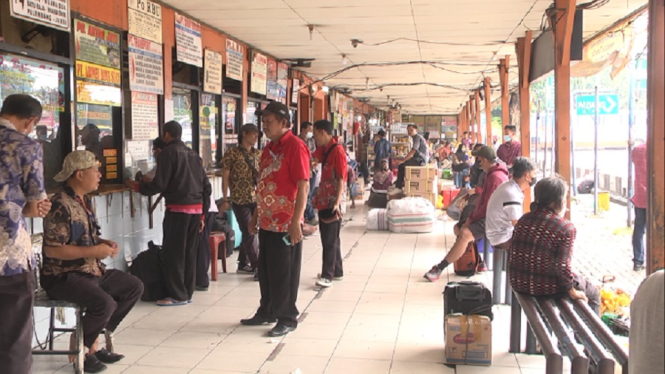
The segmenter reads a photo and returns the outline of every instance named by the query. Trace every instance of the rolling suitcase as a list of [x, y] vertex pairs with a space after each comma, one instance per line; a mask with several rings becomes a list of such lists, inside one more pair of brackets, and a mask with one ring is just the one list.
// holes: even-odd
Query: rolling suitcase
[[467, 315], [483, 315], [488, 317], [493, 321], [492, 302], [492, 298], [491, 291], [485, 287], [482, 283], [470, 281], [464, 281], [460, 282], [449, 282], [446, 286], [444, 292], [444, 316], [457, 313]]

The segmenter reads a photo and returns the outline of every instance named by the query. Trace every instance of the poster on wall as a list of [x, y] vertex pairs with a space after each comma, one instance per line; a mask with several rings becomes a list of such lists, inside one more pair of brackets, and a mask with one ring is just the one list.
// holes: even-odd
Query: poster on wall
[[10, 10], [11, 16], [31, 22], [58, 29], [63, 31], [70, 32], [70, 7], [69, 0], [10, 0]]
[[279, 89], [277, 85], [277, 63], [275, 60], [269, 59], [267, 63], [267, 79], [266, 77], [267, 85], [267, 93], [266, 95], [269, 100], [279, 101]]
[[76, 59], [116, 69], [121, 69], [120, 52], [120, 35], [97, 26], [75, 19], [75, 37]]
[[226, 44], [227, 63], [226, 68], [226, 77], [239, 81], [243, 81], [243, 68], [244, 50], [243, 46], [233, 40], [227, 39]]
[[121, 82], [121, 74], [120, 70], [110, 68], [81, 61], [76, 61], [76, 77], [85, 79], [101, 83], [114, 85], [115, 86], [120, 86]]
[[288, 70], [289, 68], [287, 64], [283, 63], [278, 63], [277, 79], [278, 93], [279, 101], [286, 105], [288, 79]]
[[161, 44], [162, 42], [162, 9], [160, 4], [147, 0], [128, 0], [128, 28], [129, 34], [133, 35]]
[[292, 97], [291, 102], [294, 104], [298, 104], [299, 95], [300, 87], [300, 83], [299, 79], [293, 79], [292, 83], [293, 83], [292, 93]]
[[180, 14], [176, 13], [175, 16], [175, 31], [176, 45], [177, 61], [199, 67], [203, 67], [203, 56], [201, 32], [201, 27], [199, 23], [188, 18]]
[[151, 93], [162, 95], [164, 91], [163, 74], [163, 66], [162, 45], [157, 43], [128, 34], [129, 62], [129, 68], [130, 90]]
[[222, 93], [222, 54], [206, 49], [205, 51], [204, 72], [204, 91], [211, 93], [218, 94], [218, 95]]
[[82, 103], [115, 106], [121, 106], [122, 102], [121, 97], [121, 89], [117, 87], [113, 87], [105, 85], [100, 85], [83, 81], [76, 81], [76, 96], [77, 102]]
[[137, 92], [131, 92], [131, 114], [132, 140], [147, 140], [154, 139], [159, 135], [158, 130], [158, 100], [157, 95], [149, 93]]
[[267, 59], [265, 55], [259, 53], [255, 53], [252, 61], [251, 68], [251, 91], [258, 94], [266, 95], [267, 91], [267, 84], [266, 80], [267, 72]]

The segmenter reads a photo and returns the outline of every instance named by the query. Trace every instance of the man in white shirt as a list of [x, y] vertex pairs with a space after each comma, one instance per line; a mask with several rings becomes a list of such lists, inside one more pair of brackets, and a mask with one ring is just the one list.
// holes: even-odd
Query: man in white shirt
[[498, 187], [491, 196], [488, 203], [486, 218], [486, 236], [493, 247], [505, 250], [509, 250], [512, 239], [514, 227], [523, 214], [524, 191], [536, 184], [536, 166], [531, 160], [523, 157], [519, 157], [514, 160], [513, 169], [513, 178], [505, 182]]
[[665, 329], [663, 319], [665, 312], [665, 273], [662, 269], [650, 275], [640, 286], [630, 306], [631, 327], [629, 337], [629, 373], [662, 373], [665, 369], [665, 359], [663, 353], [665, 346]]

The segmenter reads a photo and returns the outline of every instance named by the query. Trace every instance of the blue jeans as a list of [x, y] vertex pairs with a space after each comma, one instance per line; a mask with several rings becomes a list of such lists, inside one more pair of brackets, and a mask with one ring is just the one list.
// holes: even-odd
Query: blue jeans
[[632, 240], [634, 256], [633, 260], [634, 264], [639, 265], [644, 265], [645, 260], [644, 258], [645, 254], [644, 237], [646, 230], [646, 208], [639, 208], [635, 207], [635, 216], [633, 236]]
[[455, 172], [455, 180], [454, 178], [456, 188], [460, 188], [464, 187], [468, 189], [470, 188], [470, 185], [467, 181], [465, 184], [464, 180], [467, 175], [469, 175], [469, 169], [465, 169], [464, 171], [460, 172]]
[[315, 219], [315, 215], [314, 210], [312, 203], [312, 199], [316, 190], [314, 185], [315, 183], [316, 177], [316, 173], [312, 171], [310, 181], [310, 188], [308, 197], [306, 207], [304, 214], [304, 217], [306, 221], [310, 221], [314, 219]]

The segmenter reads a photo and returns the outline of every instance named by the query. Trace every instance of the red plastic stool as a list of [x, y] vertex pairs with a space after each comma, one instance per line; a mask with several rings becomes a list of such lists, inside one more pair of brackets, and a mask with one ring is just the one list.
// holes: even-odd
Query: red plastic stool
[[223, 254], [221, 257], [222, 265], [222, 269], [225, 274], [227, 272], [226, 259], [226, 249], [225, 244], [226, 238], [224, 233], [220, 232], [211, 232], [211, 233], [208, 239], [211, 253], [211, 281], [217, 281], [218, 267], [218, 249], [221, 243], [222, 245]]

